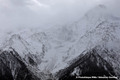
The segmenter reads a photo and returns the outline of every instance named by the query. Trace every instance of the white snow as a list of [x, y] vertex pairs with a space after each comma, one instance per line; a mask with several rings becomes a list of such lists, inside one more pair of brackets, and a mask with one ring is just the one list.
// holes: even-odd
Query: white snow
[[[119, 34], [120, 28], [120, 20], [118, 19], [117, 19], [108, 13], [107, 12], [105, 7], [104, 7], [99, 6], [89, 11], [82, 19], [77, 22], [76, 22], [71, 25], [63, 26], [56, 28], [49, 29], [45, 31], [34, 31], [30, 30], [26, 31], [21, 31], [14, 34], [6, 43], [6, 45], [4, 45], [3, 49], [6, 50], [10, 47], [11, 47], [17, 51], [22, 58], [24, 58], [29, 55], [27, 54], [32, 54], [36, 55], [41, 58], [37, 59], [42, 61], [41, 62], [41, 63], [37, 65], [37, 68], [41, 71], [46, 72], [50, 72], [54, 73], [60, 70], [61, 69], [63, 69], [68, 66], [68, 62], [72, 60], [81, 54], [81, 53], [84, 54], [89, 50], [99, 45], [104, 48], [108, 48], [109, 50], [113, 50], [112, 49], [120, 52], [120, 38]], [[38, 55], [40, 55], [43, 57], [38, 56]]]

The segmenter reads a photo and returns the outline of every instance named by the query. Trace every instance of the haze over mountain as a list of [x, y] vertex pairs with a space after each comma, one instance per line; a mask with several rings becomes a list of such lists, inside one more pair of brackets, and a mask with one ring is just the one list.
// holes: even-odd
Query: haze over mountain
[[[47, 79], [56, 80], [63, 80], [70, 79], [75, 80], [77, 75], [78, 76], [112, 76], [110, 77], [115, 76], [119, 78], [120, 76], [120, 48], [119, 50], [120, 44], [120, 35], [119, 37], [120, 29], [120, 20], [119, 15], [115, 14], [116, 12], [111, 12], [109, 5], [105, 5], [107, 1], [103, 4], [97, 5], [94, 7], [91, 9], [86, 9], [83, 13], [74, 16], [80, 18], [78, 19], [71, 17], [75, 15], [69, 16], [69, 19], [76, 19], [76, 21], [73, 20], [69, 21], [73, 23], [65, 23], [66, 25], [60, 24], [62, 25], [57, 25], [53, 27], [48, 27], [45, 29], [39, 27], [35, 29], [31, 28], [34, 24], [30, 23], [29, 25], [25, 25], [23, 26], [28, 26], [30, 29], [15, 30], [15, 31], [7, 33], [6, 35], [1, 36], [0, 53], [0, 64], [3, 66], [0, 66], [0, 80], [49, 80]], [[29, 9], [32, 9], [38, 5], [47, 8], [47, 1], [46, 1], [42, 3], [46, 3], [46, 5], [40, 4], [38, 4], [37, 0], [33, 0], [32, 4], [28, 1], [27, 3], [23, 1], [23, 3], [19, 2], [19, 3], [14, 0], [12, 1], [14, 2], [9, 2], [10, 7], [8, 8], [12, 8], [14, 3], [21, 8], [20, 6], [25, 4], [32, 5], [36, 3], [36, 5]], [[72, 2], [67, 4], [70, 4], [75, 3], [71, 1]], [[65, 18], [60, 16], [58, 16], [63, 19]], [[6, 29], [9, 28], [5, 26], [7, 28], [3, 28], [7, 31]], [[17, 22], [14, 23], [18, 25], [22, 23], [17, 24]], [[8, 5], [2, 4], [7, 7]], [[117, 11], [118, 14], [120, 12], [118, 11]], [[84, 16], [82, 16], [83, 14], [84, 12]], [[58, 22], [54, 22], [55, 24]], [[112, 3], [113, 0], [111, 0]], [[112, 6], [115, 7], [117, 6]], [[7, 18], [10, 19], [12, 18]], [[34, 22], [37, 23], [39, 22]], [[11, 28], [14, 29], [16, 28]]]

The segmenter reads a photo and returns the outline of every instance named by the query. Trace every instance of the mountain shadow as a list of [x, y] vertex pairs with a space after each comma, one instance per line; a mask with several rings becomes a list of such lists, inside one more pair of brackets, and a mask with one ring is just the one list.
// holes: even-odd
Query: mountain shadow
[[68, 67], [64, 69], [59, 71], [56, 76], [58, 79], [59, 80], [117, 80], [113, 78], [114, 79], [104, 78], [102, 79], [98, 78], [92, 79], [94, 78], [88, 78], [90, 79], [86, 78], [82, 78], [82, 79], [76, 77], [85, 77], [83, 76], [90, 77], [94, 76], [98, 77], [101, 76], [101, 77], [105, 76], [106, 77], [110, 77], [115, 76], [114, 70], [113, 69], [110, 64], [99, 55], [95, 49], [92, 50], [88, 52], [82, 57], [78, 58], [76, 61], [72, 61], [75, 63], [73, 63]]
[[27, 67], [24, 63], [20, 58], [18, 54], [13, 50], [11, 51], [4, 51], [2, 52], [1, 50], [0, 55], [0, 80], [42, 80], [40, 79], [33, 74]]

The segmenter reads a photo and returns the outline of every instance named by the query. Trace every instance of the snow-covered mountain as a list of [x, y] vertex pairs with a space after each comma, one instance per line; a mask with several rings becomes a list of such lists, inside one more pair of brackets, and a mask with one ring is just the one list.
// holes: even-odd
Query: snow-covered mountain
[[[32, 78], [31, 80], [42, 80], [53, 79], [55, 78], [60, 80], [67, 79], [71, 78], [71, 75], [73, 75], [75, 80], [76, 75], [78, 76], [87, 74], [86, 75], [90, 76], [90, 74], [96, 76], [96, 75], [92, 73], [94, 73], [98, 74], [97, 76], [104, 76], [102, 75], [111, 76], [115, 76], [120, 77], [120, 48], [119, 50], [120, 44], [120, 38], [119, 34], [120, 30], [120, 18], [116, 17], [108, 12], [106, 7], [104, 5], [100, 5], [86, 13], [84, 17], [76, 22], [75, 22], [70, 25], [62, 26], [42, 31], [38, 31], [28, 30], [22, 31], [15, 33], [12, 34], [5, 40], [0, 52], [0, 64], [3, 64], [0, 68], [0, 75], [2, 75], [0, 78], [2, 80], [7, 80], [4, 75], [6, 75], [10, 76], [10, 80], [22, 80], [15, 77], [19, 76], [17, 68], [22, 68], [19, 66], [25, 66], [25, 67], [27, 71], [27, 75], [29, 72], [31, 76], [32, 74]], [[29, 80], [26, 76], [19, 75], [26, 79], [24, 80]], [[2, 58], [4, 54], [5, 58]], [[97, 73], [96, 70], [100, 70]], [[65, 76], [69, 76], [66, 79]], [[5, 72], [9, 72], [8, 74]], [[92, 70], [95, 69], [95, 71]]]
[[113, 69], [110, 64], [101, 57], [95, 48], [93, 49], [92, 50], [87, 52], [84, 56], [82, 55], [81, 55], [75, 60], [74, 61], [70, 66], [58, 72], [60, 73], [57, 73], [57, 78], [58, 76], [60, 80], [77, 80], [76, 76], [77, 77], [84, 76], [92, 77], [90, 76], [114, 76], [115, 74]]
[[[105, 7], [100, 5], [96, 8], [92, 10], [85, 15], [87, 16], [83, 18], [83, 20], [86, 20], [86, 24], [87, 23], [85, 26], [83, 21], [83, 25], [86, 27], [87, 26], [89, 27], [89, 31], [88, 29], [85, 34], [81, 36], [78, 40], [72, 47], [69, 51], [68, 55], [65, 57], [69, 60], [65, 60], [71, 65], [70, 68], [72, 65], [72, 70], [77, 68], [77, 70], [79, 74], [76, 74], [80, 76], [81, 75], [80, 73], [82, 69], [74, 66], [75, 64], [79, 64], [80, 67], [82, 65], [78, 63], [79, 59], [79, 57], [77, 60], [77, 56], [84, 55], [85, 55], [90, 52], [90, 51], [96, 49], [94, 50], [98, 51], [93, 54], [97, 53], [99, 55], [110, 64], [114, 71], [116, 76], [119, 77], [120, 73], [120, 55], [120, 48], [119, 50], [120, 44], [119, 45], [120, 41], [119, 33], [120, 29], [120, 19], [114, 16], [109, 14], [105, 11], [106, 9]], [[67, 73], [67, 75], [71, 73], [75, 71], [71, 71], [72, 72]], [[89, 21], [88, 22], [87, 20], [91, 20]], [[70, 67], [65, 68], [68, 69], [68, 68]], [[65, 76], [64, 74], [63, 76], [61, 77]], [[90, 66], [92, 65], [87, 65]], [[96, 57], [95, 55], [94, 57]], [[97, 64], [99, 64], [98, 62]], [[64, 73], [64, 69], [63, 72]], [[97, 72], [96, 74], [98, 74]], [[70, 78], [69, 76], [68, 78]]]

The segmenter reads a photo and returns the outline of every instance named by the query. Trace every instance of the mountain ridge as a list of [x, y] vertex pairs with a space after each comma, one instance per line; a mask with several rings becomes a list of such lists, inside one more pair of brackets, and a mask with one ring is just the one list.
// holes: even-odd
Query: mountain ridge
[[[11, 50], [10, 49], [10, 48], [15, 50], [18, 55], [22, 61], [23, 62], [24, 62], [28, 69], [30, 68], [33, 72], [33, 74], [40, 75], [41, 78], [43, 75], [43, 80], [47, 77], [49, 78], [54, 76], [58, 72], [65, 68], [70, 66], [76, 62], [82, 57], [86, 55], [87, 53], [91, 53], [91, 50], [94, 50], [94, 48], [98, 51], [98, 55], [92, 54], [88, 54], [91, 55], [93, 59], [98, 58], [105, 63], [108, 64], [114, 72], [116, 76], [120, 77], [119, 69], [120, 65], [119, 66], [120, 61], [119, 56], [120, 48], [119, 50], [120, 44], [119, 45], [120, 39], [119, 35], [120, 27], [120, 18], [116, 17], [112, 15], [107, 12], [107, 8], [103, 5], [99, 5], [93, 9], [88, 12], [80, 21], [76, 22], [71, 25], [64, 26], [57, 28], [51, 29], [46, 31], [38, 32], [32, 31], [24, 32], [18, 32], [12, 35], [11, 36], [2, 48], [1, 50], [2, 52]], [[101, 62], [102, 63], [97, 62], [99, 63], [95, 63], [95, 66], [98, 70], [97, 64], [104, 64]], [[85, 64], [83, 65], [88, 65], [90, 66], [88, 61], [84, 61], [89, 64]], [[91, 58], [87, 58], [91, 61], [92, 64], [92, 62]], [[106, 71], [104, 67], [102, 71]], [[109, 75], [109, 71], [111, 73], [109, 69], [107, 72]], [[71, 73], [65, 72], [66, 73], [70, 74]], [[108, 65], [104, 65], [107, 66], [109, 66]], [[90, 72], [90, 70], [87, 71]], [[38, 69], [38, 74], [37, 72]]]

